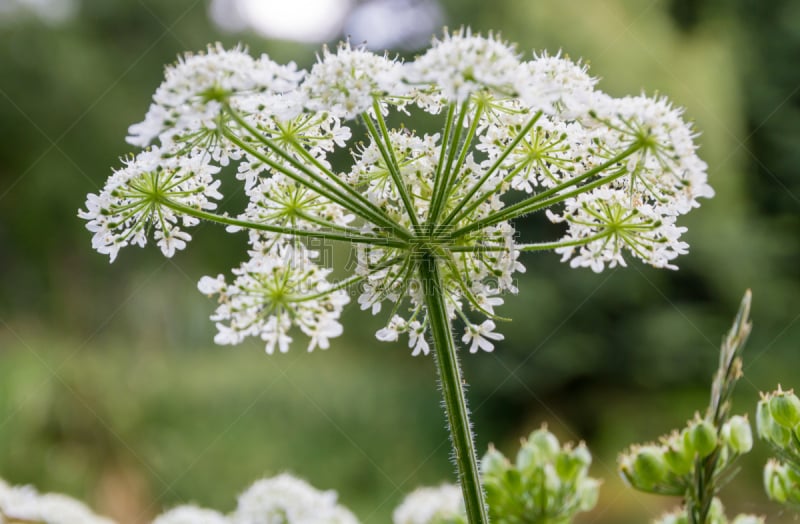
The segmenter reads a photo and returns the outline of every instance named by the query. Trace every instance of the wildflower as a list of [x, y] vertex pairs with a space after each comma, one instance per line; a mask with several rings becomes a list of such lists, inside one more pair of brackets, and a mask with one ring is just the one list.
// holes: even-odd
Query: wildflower
[[[100, 194], [91, 194], [79, 215], [93, 234], [93, 247], [113, 260], [121, 248], [133, 244], [143, 246], [151, 236], [167, 257], [186, 247], [192, 236], [186, 230], [204, 219], [225, 226], [230, 233], [248, 232], [248, 259], [235, 269], [230, 283], [222, 276], [201, 278], [197, 288], [220, 301], [211, 318], [217, 325], [216, 343], [236, 344], [251, 336], [263, 339], [267, 353], [288, 351], [295, 329], [309, 337], [308, 350], [325, 349], [344, 331], [339, 319], [352, 289], [362, 310], [386, 314], [387, 325], [376, 332], [377, 339], [392, 342], [406, 334], [413, 355], [436, 353], [450, 422], [457, 451], [466, 512], [472, 522], [486, 521], [466, 408], [452, 330], [456, 318], [467, 327], [462, 339], [471, 352], [491, 351], [502, 338], [495, 323], [504, 293], [518, 293], [516, 276], [524, 270], [522, 252], [553, 250], [573, 267], [587, 267], [597, 272], [637, 258], [656, 267], [675, 269], [675, 259], [688, 251], [678, 219], [714, 193], [706, 181], [706, 165], [697, 155], [696, 134], [667, 99], [643, 96], [614, 98], [598, 90], [585, 65], [559, 55], [538, 54], [526, 61], [513, 47], [493, 35], [485, 37], [464, 29], [446, 34], [416, 60], [405, 62], [344, 43], [332, 51], [325, 49], [309, 72], [276, 64], [267, 57], [252, 58], [241, 48], [209, 47], [206, 53], [186, 56], [168, 70], [144, 121], [131, 127], [129, 142], [147, 148], [112, 175]], [[517, 221], [540, 212], [564, 230], [556, 238], [528, 244], [517, 236]], [[243, 209], [219, 210], [221, 167], [231, 164], [249, 202]], [[333, 243], [350, 247], [349, 274], [336, 282], [327, 248]], [[442, 121], [436, 132], [418, 132], [413, 119], [434, 115]]]
[[44, 524], [115, 524], [109, 519], [96, 515], [83, 503], [64, 495], [54, 493], [40, 494], [33, 488], [29, 486], [8, 486], [0, 480], [0, 522], [4, 522], [5, 517], [11, 522], [38, 522]]
[[495, 323], [491, 320], [485, 320], [482, 324], [478, 325], [472, 324], [467, 325], [462, 341], [466, 344], [472, 343], [469, 349], [470, 353], [475, 353], [480, 349], [489, 352], [493, 351], [494, 346], [490, 340], [500, 341], [504, 338], [502, 334], [493, 332], [496, 327]]
[[215, 511], [188, 505], [183, 505], [172, 509], [164, 513], [153, 520], [152, 524], [230, 524], [230, 520], [223, 515]]
[[127, 162], [125, 167], [112, 175], [99, 195], [91, 194], [87, 197], [87, 210], [81, 210], [78, 216], [89, 221], [86, 228], [94, 233], [93, 246], [98, 252], [109, 255], [112, 262], [122, 247], [133, 244], [143, 247], [147, 241], [147, 236], [151, 231], [164, 256], [172, 257], [176, 250], [184, 249], [191, 236], [182, 228], [198, 225], [199, 219], [167, 206], [165, 202], [199, 211], [216, 210], [216, 203], [210, 199], [219, 200], [222, 196], [218, 191], [220, 181], [213, 178], [220, 168], [207, 163], [199, 156], [165, 158], [159, 149], [146, 150]]
[[213, 150], [215, 159], [225, 163], [229, 156], [237, 160], [240, 154], [237, 148], [228, 149], [229, 144], [220, 136], [219, 119], [224, 103], [232, 103], [246, 109], [251, 108], [255, 99], [261, 101], [257, 106], [262, 112], [281, 105], [270, 104], [271, 98], [294, 90], [304, 73], [297, 71], [294, 64], [282, 66], [270, 60], [265, 54], [254, 60], [243, 47], [225, 50], [220, 44], [208, 47], [207, 53], [187, 54], [176, 64], [167, 68], [165, 80], [153, 95], [153, 102], [143, 122], [130, 126], [128, 142], [143, 147], [152, 143], [156, 138], [164, 145], [180, 151]]
[[464, 503], [460, 489], [457, 485], [444, 484], [438, 487], [419, 488], [405, 497], [401, 505], [396, 508], [393, 514], [393, 524], [436, 524], [442, 522], [465, 522], [465, 516]]
[[[642, 97], [613, 98], [599, 91], [584, 64], [544, 53], [524, 61], [513, 47], [494, 36], [484, 37], [462, 29], [435, 41], [431, 49], [408, 64], [345, 42], [332, 51], [325, 49], [309, 72], [276, 64], [267, 57], [252, 58], [241, 48], [209, 47], [206, 53], [186, 56], [168, 70], [144, 121], [131, 127], [131, 143], [151, 147], [126, 162], [98, 195], [90, 195], [80, 215], [94, 234], [93, 247], [113, 260], [123, 246], [145, 244], [151, 235], [167, 257], [186, 247], [191, 237], [187, 229], [205, 218], [225, 225], [230, 232], [248, 231], [251, 258], [234, 271], [234, 284], [204, 279], [199, 287], [221, 300], [215, 315], [219, 343], [238, 343], [248, 336], [262, 337], [269, 352], [288, 350], [293, 326], [311, 337], [309, 348], [324, 347], [343, 330], [338, 320], [348, 287], [358, 287], [358, 305], [378, 315], [389, 304], [388, 325], [376, 333], [379, 340], [394, 341], [406, 333], [414, 355], [429, 352], [424, 333], [431, 326], [421, 264], [436, 263], [448, 317], [462, 317], [468, 327], [463, 339], [472, 351], [489, 350], [503, 337], [495, 331], [496, 309], [505, 293], [517, 293], [515, 274], [525, 270], [519, 258], [523, 251], [553, 249], [574, 267], [588, 267], [595, 271], [626, 264], [627, 254], [658, 267], [675, 269], [674, 259], [688, 251], [677, 218], [714, 193], [706, 182], [705, 164], [696, 156], [695, 134], [666, 99]], [[315, 258], [305, 239], [350, 243], [354, 247], [355, 273], [339, 284], [328, 281], [331, 261]], [[540, 211], [567, 230], [557, 241], [529, 244], [518, 241], [514, 220]], [[237, 161], [236, 179], [242, 180], [249, 203], [233, 216], [217, 212], [220, 167]], [[439, 114], [445, 118], [442, 133], [420, 134], [409, 127], [389, 128], [385, 115]], [[351, 167], [334, 171], [331, 159], [338, 150], [351, 150]], [[363, 122], [367, 133], [364, 143], [353, 144], [351, 126]], [[303, 268], [279, 261], [289, 252], [300, 257]]]
[[237, 507], [229, 520], [234, 524], [358, 524], [357, 519], [346, 509], [336, 503], [337, 495], [334, 491], [318, 491], [304, 481], [287, 474], [282, 474], [275, 477], [257, 481], [239, 496]]
[[301, 244], [289, 245], [277, 242], [251, 251], [251, 259], [232, 271], [236, 277], [230, 285], [226, 284], [220, 275], [216, 280], [205, 276], [198, 285], [199, 291], [209, 294], [219, 294], [220, 305], [211, 318], [217, 322], [218, 333], [214, 340], [220, 344], [237, 344], [247, 336], [259, 336], [266, 344], [266, 351], [271, 354], [278, 348], [280, 352], [287, 352], [292, 338], [287, 334], [293, 324], [310, 337], [309, 352], [318, 347], [326, 350], [329, 346], [329, 339], [341, 335], [342, 328], [338, 321], [342, 309], [349, 301], [347, 294], [340, 289], [335, 289], [327, 280], [330, 270], [320, 267], [313, 261], [314, 253]]

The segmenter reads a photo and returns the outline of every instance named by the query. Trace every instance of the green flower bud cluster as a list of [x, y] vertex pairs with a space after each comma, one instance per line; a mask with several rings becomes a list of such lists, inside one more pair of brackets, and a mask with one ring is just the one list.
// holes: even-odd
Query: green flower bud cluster
[[717, 452], [716, 473], [720, 473], [739, 455], [749, 452], [753, 443], [752, 432], [747, 418], [742, 416], [733, 416], [718, 430], [711, 422], [696, 415], [681, 432], [676, 431], [661, 438], [658, 444], [635, 445], [619, 457], [619, 469], [623, 479], [636, 489], [651, 493], [674, 496], [683, 496], [693, 486], [696, 468], [702, 460]]
[[523, 441], [514, 464], [492, 446], [482, 460], [481, 467], [491, 522], [497, 524], [509, 524], [523, 522], [534, 524], [565, 524], [570, 522], [576, 513], [592, 509], [597, 503], [600, 480], [588, 477], [588, 470], [591, 463], [591, 454], [582, 442], [574, 447], [569, 444], [561, 446], [557, 438], [544, 427], [531, 433], [528, 439]]
[[[706, 524], [764, 524], [764, 518], [751, 515], [746, 515], [742, 514], [738, 515], [731, 521], [725, 515], [723, 506], [718, 498], [714, 498], [711, 503], [711, 506], [707, 517]], [[664, 515], [654, 522], [654, 524], [690, 524], [691, 521], [684, 507], [673, 512]]]
[[757, 432], [759, 437], [770, 444], [780, 460], [772, 459], [766, 464], [764, 471], [764, 484], [767, 495], [771, 500], [800, 508], [800, 400], [791, 390], [783, 391], [780, 386], [772, 393], [762, 395], [757, 407]]
[[792, 390], [784, 391], [779, 386], [777, 391], [762, 396], [757, 407], [757, 430], [759, 437], [767, 441], [775, 447], [791, 453], [800, 458], [800, 447], [798, 447], [798, 432], [800, 432], [800, 399], [794, 394]]

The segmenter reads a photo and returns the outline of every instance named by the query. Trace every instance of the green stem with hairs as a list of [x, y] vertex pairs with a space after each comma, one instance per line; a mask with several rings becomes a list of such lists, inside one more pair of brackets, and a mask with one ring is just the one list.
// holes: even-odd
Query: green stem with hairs
[[462, 375], [457, 356], [451, 323], [447, 313], [445, 292], [437, 255], [427, 249], [419, 255], [418, 264], [419, 275], [422, 281], [434, 351], [457, 468], [469, 524], [488, 524], [489, 521], [481, 483], [477, 457], [473, 440]]

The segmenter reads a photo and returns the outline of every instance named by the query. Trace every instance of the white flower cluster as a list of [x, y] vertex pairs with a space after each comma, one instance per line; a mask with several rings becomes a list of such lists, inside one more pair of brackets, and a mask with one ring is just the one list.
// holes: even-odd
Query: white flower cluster
[[82, 503], [64, 495], [52, 493], [40, 494], [33, 488], [29, 486], [9, 486], [0, 479], [0, 524], [24, 523], [51, 524], [114, 524], [111, 520], [94, 514], [89, 508]]
[[419, 488], [407, 495], [401, 504], [395, 510], [393, 514], [393, 524], [446, 524], [462, 522], [466, 522], [464, 504], [462, 492], [459, 486], [450, 484], [444, 484], [438, 487], [427, 487]]
[[[493, 36], [483, 37], [462, 29], [434, 42], [432, 48], [409, 63], [345, 44], [323, 53], [309, 72], [276, 64], [267, 57], [252, 58], [241, 48], [226, 50], [218, 45], [170, 66], [144, 121], [131, 127], [129, 141], [145, 149], [112, 176], [99, 195], [90, 194], [80, 215], [94, 234], [93, 247], [113, 260], [122, 246], [145, 244], [150, 233], [167, 257], [184, 248], [191, 237], [185, 230], [204, 218], [227, 226], [229, 231], [249, 231], [251, 258], [234, 271], [234, 283], [206, 276], [199, 285], [204, 293], [219, 295], [221, 305], [214, 314], [220, 343], [238, 343], [248, 336], [262, 337], [269, 352], [288, 349], [292, 325], [310, 337], [309, 349], [328, 347], [328, 340], [343, 332], [338, 320], [349, 290], [357, 290], [359, 306], [376, 314], [389, 308], [386, 326], [376, 334], [380, 340], [393, 341], [406, 334], [413, 354], [428, 354], [428, 282], [420, 275], [423, 264], [436, 265], [448, 317], [465, 325], [462, 340], [473, 351], [491, 351], [497, 340], [495, 307], [503, 303], [502, 294], [516, 292], [515, 275], [525, 270], [519, 259], [522, 251], [554, 250], [573, 267], [587, 267], [598, 272], [636, 258], [656, 267], [675, 268], [675, 258], [689, 250], [676, 220], [714, 192], [706, 182], [706, 166], [696, 155], [695, 133], [666, 99], [642, 96], [614, 98], [598, 90], [585, 65], [559, 55], [539, 54], [525, 61], [512, 46]], [[250, 202], [245, 210], [217, 213], [220, 168], [233, 162]], [[525, 243], [517, 236], [514, 220], [538, 211], [565, 229], [562, 237], [545, 242]], [[329, 282], [331, 257], [315, 255], [319, 244], [350, 243], [353, 254], [347, 268], [353, 275], [338, 283]], [[413, 117], [428, 114], [442, 119], [441, 132], [416, 132]], [[354, 125], [362, 126], [366, 137], [354, 143]], [[351, 165], [343, 164], [341, 151], [351, 151]], [[406, 121], [393, 129], [386, 122]]]
[[287, 352], [292, 338], [287, 334], [292, 325], [299, 327], [311, 340], [307, 350], [311, 351], [317, 346], [326, 350], [329, 346], [329, 339], [342, 334], [342, 326], [338, 321], [342, 308], [350, 301], [347, 293], [340, 289], [333, 289], [327, 278], [330, 270], [321, 267], [311, 260], [318, 254], [308, 250], [301, 244], [290, 246], [278, 242], [251, 252], [251, 258], [233, 271], [236, 278], [230, 285], [225, 284], [223, 274], [215, 278], [203, 277], [198, 284], [199, 291], [209, 295], [219, 294], [220, 305], [211, 319], [217, 322], [218, 333], [214, 341], [219, 344], [238, 344], [247, 336], [258, 336], [266, 342], [266, 351], [271, 354], [277, 345], [280, 352]]
[[215, 511], [187, 505], [173, 508], [154, 520], [152, 524], [358, 524], [358, 521], [352, 513], [342, 506], [337, 504], [337, 494], [333, 491], [321, 491], [317, 490], [304, 481], [287, 474], [282, 474], [275, 477], [257, 481], [239, 497], [237, 507], [230, 515], [224, 515]]
[[166, 158], [157, 150], [146, 150], [135, 158], [126, 162], [126, 166], [112, 175], [99, 195], [89, 194], [86, 204], [87, 210], [79, 213], [80, 218], [88, 220], [87, 229], [94, 233], [92, 241], [94, 247], [98, 252], [109, 255], [112, 262], [122, 247], [133, 244], [143, 247], [146, 243], [147, 235], [151, 233], [165, 256], [170, 257], [178, 250], [184, 249], [191, 236], [181, 229], [199, 224], [198, 219], [161, 205], [161, 199], [169, 199], [180, 205], [199, 210], [214, 210], [217, 204], [210, 199], [220, 200], [223, 196], [217, 191], [221, 181], [212, 179], [220, 168], [204, 162], [201, 156], [173, 157]]
[[[239, 498], [236, 510], [228, 515], [191, 505], [182, 505], [169, 510], [154, 519], [152, 524], [358, 524], [356, 517], [348, 510], [337, 503], [337, 494], [333, 491], [319, 491], [303, 481], [286, 473], [275, 477], [259, 480], [247, 489]], [[35, 524], [115, 524], [112, 520], [94, 515], [83, 503], [61, 494], [39, 494], [30, 486], [10, 487], [0, 479], [0, 524], [28, 523]]]
[[357, 520], [351, 512], [336, 503], [337, 495], [334, 491], [318, 491], [303, 481], [286, 474], [283, 474], [273, 478], [260, 480], [255, 483], [239, 497], [237, 508], [230, 519], [233, 524], [357, 524]]
[[[713, 498], [706, 522], [710, 524], [765, 524], [765, 518], [753, 515], [741, 514], [737, 515], [733, 520], [729, 520], [725, 515], [723, 506], [718, 498]], [[690, 520], [683, 507], [672, 512], [665, 514], [653, 521], [653, 524], [689, 524]]]

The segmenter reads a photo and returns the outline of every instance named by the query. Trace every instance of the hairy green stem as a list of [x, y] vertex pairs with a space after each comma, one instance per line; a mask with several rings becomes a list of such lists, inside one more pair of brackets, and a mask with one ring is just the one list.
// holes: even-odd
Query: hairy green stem
[[437, 256], [428, 250], [420, 254], [418, 264], [419, 272], [423, 285], [430, 329], [450, 433], [469, 524], [488, 524], [487, 511], [481, 484], [477, 458], [474, 445], [461, 370], [458, 361], [451, 323], [447, 313], [445, 293]]

